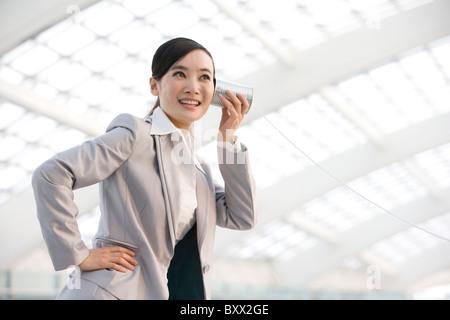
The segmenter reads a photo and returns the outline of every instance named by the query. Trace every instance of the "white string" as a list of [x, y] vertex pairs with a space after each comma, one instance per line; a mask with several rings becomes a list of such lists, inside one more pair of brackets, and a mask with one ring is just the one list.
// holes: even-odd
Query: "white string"
[[274, 125], [258, 107], [253, 106], [272, 127], [283, 137], [306, 158], [321, 170], [340, 184], [352, 192], [365, 200], [381, 210], [394, 217], [411, 226], [429, 234], [433, 236], [441, 239], [450, 243], [450, 239], [444, 237], [438, 234], [432, 232], [410, 222], [402, 218], [386, 209], [360, 193], [348, 185], [318, 163], [307, 154], [301, 149], [293, 142], [280, 130]]

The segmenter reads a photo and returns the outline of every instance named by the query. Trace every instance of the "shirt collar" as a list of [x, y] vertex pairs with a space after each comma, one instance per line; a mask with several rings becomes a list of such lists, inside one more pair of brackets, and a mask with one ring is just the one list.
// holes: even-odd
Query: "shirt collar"
[[[191, 151], [193, 146], [192, 137], [192, 126], [189, 132], [190, 136], [189, 143], [187, 142], [186, 137], [182, 134], [181, 130], [176, 127], [170, 120], [161, 108], [157, 107], [152, 114], [152, 115], [147, 118], [146, 121], [152, 124], [151, 130], [150, 131], [150, 135], [165, 135], [172, 134], [176, 132], [181, 136], [184, 142], [188, 147]], [[198, 169], [204, 173], [205, 173], [200, 163], [194, 155], [194, 162]]]
[[183, 132], [173, 124], [161, 108], [157, 106], [152, 115], [145, 121], [153, 123], [150, 131], [150, 135], [167, 135], [171, 134], [174, 139], [177, 140], [181, 137], [181, 138], [189, 149], [192, 150], [193, 146], [192, 136], [193, 138], [192, 125], [188, 132]]
[[172, 133], [177, 132], [181, 133], [181, 131], [177, 128], [175, 126], [160, 107], [157, 107], [154, 111], [151, 117], [152, 117], [152, 122], [151, 120], [152, 125], [150, 133], [152, 135], [167, 135]]

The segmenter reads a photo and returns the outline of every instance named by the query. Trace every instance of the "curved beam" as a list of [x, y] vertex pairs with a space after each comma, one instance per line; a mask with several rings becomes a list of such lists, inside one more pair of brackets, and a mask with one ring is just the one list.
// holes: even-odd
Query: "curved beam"
[[0, 3], [0, 56], [32, 37], [38, 34], [42, 31], [67, 18], [69, 14], [68, 10], [71, 6], [75, 6], [81, 10], [87, 8], [100, 0], [48, 0], [44, 1], [26, 0], [16, 1], [18, 0], [2, 0]]
[[[371, 143], [363, 144], [343, 153], [330, 158], [322, 162], [320, 165], [344, 182], [348, 182], [382, 167], [408, 158], [416, 154], [450, 142], [450, 112], [443, 115], [411, 126], [383, 137], [384, 145], [382, 149]], [[286, 178], [265, 189], [258, 191], [259, 205], [259, 220], [255, 229], [249, 232], [256, 232], [265, 224], [274, 220], [282, 218], [306, 202], [327, 192], [341, 185], [316, 166], [310, 166], [305, 169]], [[218, 253], [231, 243], [241, 240], [248, 232], [232, 232], [218, 228], [216, 244], [216, 249]]]
[[[382, 20], [381, 27], [377, 29], [361, 28], [338, 37], [316, 46], [294, 54], [294, 67], [288, 67], [281, 61], [260, 69], [240, 79], [232, 79], [238, 82], [253, 86], [255, 90], [254, 103], [263, 113], [267, 114], [295, 101], [318, 91], [322, 88], [359, 74], [365, 70], [369, 70], [381, 64], [394, 58], [405, 51], [418, 47], [450, 34], [450, 21], [446, 12], [450, 12], [450, 1], [442, 0], [435, 0], [426, 4]], [[203, 119], [203, 130], [216, 129], [220, 119], [220, 112], [210, 112]], [[251, 109], [244, 119], [245, 124], [261, 117], [258, 111]]]
[[[384, 239], [410, 227], [411, 226], [389, 215], [380, 212], [380, 214], [371, 219], [359, 224], [353, 228], [340, 235], [338, 243], [333, 245], [323, 242], [303, 252], [298, 252], [293, 259], [283, 262], [274, 262], [272, 265], [281, 284], [292, 285], [306, 285], [315, 277], [337, 266], [346, 257], [358, 255], [365, 249], [377, 243], [380, 239]], [[399, 289], [412, 284], [418, 276], [423, 277], [429, 272], [434, 272], [448, 265], [449, 259], [437, 264], [432, 260], [425, 260], [427, 253], [426, 251], [423, 257], [417, 256], [417, 261], [422, 261], [423, 265], [418, 265], [409, 262], [405, 266], [387, 263], [380, 265], [382, 274], [388, 276], [391, 282], [390, 289]], [[443, 191], [444, 197], [438, 201], [429, 195], [394, 210], [396, 215], [416, 225], [450, 211], [450, 187]], [[438, 238], [439, 244], [432, 251], [438, 251], [438, 255], [447, 255], [443, 253], [448, 251], [450, 243]]]

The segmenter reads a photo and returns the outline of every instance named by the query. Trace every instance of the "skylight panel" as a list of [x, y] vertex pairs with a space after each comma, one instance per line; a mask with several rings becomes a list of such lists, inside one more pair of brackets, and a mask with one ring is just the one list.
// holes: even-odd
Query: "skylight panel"
[[434, 0], [396, 0], [395, 2], [404, 10], [408, 10], [419, 6], [424, 5]]
[[151, 23], [161, 32], [167, 37], [172, 37], [180, 33], [184, 30], [189, 28], [196, 24], [200, 19], [198, 15], [193, 11], [187, 7], [176, 2], [173, 2], [159, 10], [154, 14], [152, 14], [147, 17], [147, 21]]
[[421, 185], [419, 181], [415, 178], [402, 166], [399, 164], [395, 163], [389, 166], [381, 168], [363, 177], [361, 177], [349, 183], [351, 187], [369, 199], [387, 209], [391, 209], [423, 196], [427, 194], [426, 189]]
[[224, 14], [223, 13], [219, 13], [214, 19], [215, 23], [216, 26], [225, 38], [231, 39], [239, 35], [244, 31], [240, 25], [235, 21], [229, 18]]
[[381, 7], [386, 6], [390, 4], [390, 0], [367, 0], [363, 1], [359, 0], [347, 0], [348, 3], [353, 10], [360, 11], [368, 11], [372, 9], [376, 9], [377, 7]]
[[69, 27], [56, 36], [49, 39], [47, 43], [48, 46], [63, 56], [68, 56], [80, 49], [96, 40], [96, 36], [85, 28], [78, 24], [70, 24]]
[[[226, 37], [218, 30], [216, 25], [214, 24], [203, 21], [199, 21], [197, 24], [188, 29], [183, 31], [183, 36], [194, 40], [200, 43], [206, 47], [212, 54], [215, 61], [215, 57], [214, 48], [220, 44]], [[216, 62], [216, 68], [220, 67]]]
[[401, 264], [406, 262], [410, 258], [434, 247], [442, 243], [442, 241], [432, 235], [433, 234], [437, 234], [441, 236], [449, 238], [450, 234], [450, 213], [445, 214], [431, 219], [418, 225], [420, 227], [432, 233], [426, 233], [414, 227], [411, 227], [386, 239], [382, 240], [371, 247], [370, 251], [393, 264]]
[[30, 172], [34, 171], [37, 167], [45, 161], [49, 159], [54, 155], [54, 151], [44, 147], [36, 147], [38, 148], [29, 147], [25, 152], [21, 152], [21, 154], [13, 159], [11, 160], [15, 163], [20, 167]]
[[42, 116], [33, 117], [27, 115], [13, 125], [9, 127], [8, 132], [15, 135], [20, 138], [28, 142], [34, 142], [38, 141], [53, 130], [57, 126], [56, 122], [46, 117]]
[[355, 194], [350, 192], [346, 187], [338, 187], [317, 198], [310, 200], [301, 206], [296, 214], [300, 214], [326, 228], [327, 229], [337, 232], [343, 232], [372, 217], [376, 214], [375, 208]]
[[122, 28], [134, 20], [134, 16], [129, 12], [119, 5], [112, 5], [104, 8], [100, 10], [96, 10], [97, 8], [92, 9], [97, 11], [89, 15], [83, 22], [86, 27], [94, 32], [98, 35], [102, 37], [108, 36], [112, 33]]
[[312, 17], [302, 12], [294, 11], [286, 13], [284, 17], [270, 23], [270, 29], [274, 31], [273, 36], [288, 41], [297, 47], [301, 47], [303, 45], [307, 47], [317, 44], [326, 40], [326, 37], [321, 29], [317, 25]]
[[11, 66], [15, 69], [19, 71], [28, 76], [33, 76], [44, 69], [57, 61], [61, 57], [53, 51], [42, 45], [37, 45], [27, 52], [12, 61]]
[[100, 73], [105, 71], [114, 65], [126, 58], [126, 54], [123, 50], [116, 46], [108, 43], [104, 41], [99, 40], [91, 45], [77, 52], [73, 57], [74, 60], [83, 64], [94, 72]]
[[317, 25], [324, 27], [335, 36], [352, 30], [356, 28], [360, 25], [360, 21], [353, 14], [351, 6], [345, 1], [337, 0], [339, 1], [333, 1], [319, 0], [310, 2], [306, 10], [314, 19]]
[[409, 75], [422, 91], [426, 93], [431, 100], [435, 94], [442, 90], [448, 91], [448, 84], [442, 73], [438, 69], [436, 64], [431, 57], [426, 51], [423, 51], [400, 60], [400, 65], [405, 68], [405, 72]]
[[446, 75], [448, 80], [449, 77], [450, 79], [450, 59], [447, 58], [450, 57], [450, 36], [448, 36], [435, 42], [431, 44], [431, 53], [437, 60], [437, 62], [442, 69], [440, 70], [443, 71]]
[[24, 115], [25, 111], [25, 109], [9, 102], [3, 102], [0, 106], [0, 114], [2, 115], [0, 118], [0, 130], [4, 130], [8, 128], [8, 126], [18, 120]]
[[6, 166], [0, 169], [0, 177], [1, 175], [0, 184], [0, 191], [15, 191], [14, 188], [15, 187], [23, 185], [25, 181], [29, 177], [29, 173], [24, 169], [17, 166]]
[[5, 162], [18, 153], [26, 146], [25, 141], [16, 137], [12, 136], [5, 136], [0, 138], [0, 147], [2, 151], [0, 154], [0, 161], [1, 161]]
[[139, 20], [135, 21], [122, 29], [110, 35], [109, 40], [113, 42], [119, 46], [123, 50], [130, 54], [135, 55], [140, 54], [143, 50], [148, 48], [162, 40], [162, 34], [151, 26], [147, 25]]
[[66, 59], [62, 59], [46, 70], [39, 75], [39, 78], [48, 83], [52, 87], [59, 91], [66, 92], [88, 79], [92, 74], [90, 70], [84, 67], [80, 64], [71, 62], [71, 61]]
[[101, 104], [110, 99], [112, 95], [116, 94], [121, 88], [113, 81], [96, 76], [93, 76], [86, 81], [82, 84], [72, 90], [72, 94], [79, 97], [82, 100], [87, 102], [88, 104], [96, 106]]
[[2, 60], [0, 60], [2, 64], [8, 64], [19, 58], [19, 57], [33, 49], [35, 47], [36, 43], [35, 41], [30, 39], [17, 46], [11, 50], [3, 54], [0, 58]]
[[400, 116], [409, 123], [416, 123], [431, 117], [434, 116], [433, 108], [430, 107], [425, 98], [417, 89], [397, 63], [391, 63], [376, 69], [369, 72], [370, 77], [374, 80], [377, 86], [390, 98], [392, 103], [398, 111]]
[[399, 112], [397, 108], [393, 107], [391, 101], [380, 91], [375, 87], [373, 82], [365, 75], [360, 75], [345, 81], [338, 84], [336, 94], [340, 91], [344, 96], [344, 100], [348, 101], [350, 107], [366, 121], [371, 124], [381, 132], [386, 133], [390, 133], [398, 130], [406, 126], [405, 120]]
[[56, 128], [52, 135], [48, 136], [43, 140], [41, 141], [41, 145], [49, 148], [56, 153], [56, 152], [60, 152], [67, 149], [80, 144], [88, 138], [85, 134], [80, 131], [62, 126], [58, 126], [60, 127]]
[[[324, 195], [309, 201], [304, 204], [298, 209], [296, 214], [301, 214], [325, 227], [338, 232], [342, 232], [380, 213], [380, 210], [367, 201], [343, 186], [340, 186], [324, 194]], [[351, 188], [377, 204], [389, 210], [398, 207], [423, 196], [427, 195], [427, 190], [404, 168], [399, 164], [393, 164], [387, 167], [381, 168], [348, 183]]]
[[291, 12], [296, 9], [297, 5], [295, 1], [291, 0], [284, 0], [281, 6], [279, 2], [273, 1], [254, 1], [248, 1], [247, 7], [248, 5], [249, 12], [254, 19], [260, 20], [264, 23], [269, 23], [273, 21], [284, 17], [286, 13]]
[[196, 13], [200, 17], [205, 20], [208, 19], [213, 19], [215, 15], [219, 13], [219, 9], [212, 1], [208, 0], [184, 0], [183, 2], [190, 6]]
[[450, 144], [445, 144], [441, 146], [421, 153], [416, 155], [412, 159], [413, 163], [423, 172], [435, 183], [442, 189], [449, 188], [450, 186]]
[[122, 90], [114, 95], [114, 97], [105, 101], [100, 107], [103, 110], [109, 112], [110, 116], [113, 117], [121, 113], [126, 112], [142, 118], [146, 115], [151, 108], [150, 108], [148, 100], [141, 95], [135, 94], [126, 90]]
[[149, 86], [148, 82], [151, 75], [151, 69], [150, 65], [138, 60], [132, 58], [128, 58], [111, 68], [106, 71], [105, 74], [106, 76], [124, 88], [129, 88], [131, 89], [140, 84], [144, 83]]
[[[333, 154], [337, 154], [368, 140], [353, 124], [342, 116], [319, 95], [312, 95], [306, 99], [302, 99], [282, 108], [276, 112], [269, 113], [265, 116], [271, 123], [282, 131], [297, 147], [317, 161], [324, 160]], [[260, 118], [240, 128], [240, 132], [244, 132], [245, 142], [252, 151], [252, 169], [258, 178], [258, 186], [267, 187], [283, 178], [299, 171], [311, 163], [268, 123], [266, 119]]]
[[125, 8], [138, 17], [143, 17], [165, 6], [171, 2], [171, 0], [146, 1], [138, 0], [123, 0], [121, 2]]
[[351, 0], [347, 0], [353, 10], [355, 10], [362, 17], [366, 27], [371, 28], [376, 28], [380, 27], [379, 23], [380, 23], [382, 19], [389, 17], [395, 14], [399, 11], [397, 6], [392, 1], [388, 0], [371, 0], [365, 1]]
[[24, 75], [21, 73], [7, 66], [1, 66], [0, 64], [0, 79], [2, 79], [12, 84], [19, 85], [24, 82]]
[[292, 257], [295, 252], [308, 249], [318, 242], [316, 239], [310, 236], [305, 232], [293, 226], [282, 221], [277, 220], [270, 223], [263, 227], [261, 231], [252, 233], [247, 236], [239, 243], [233, 244], [224, 250], [224, 255], [242, 259], [266, 260], [281, 259], [288, 259]]

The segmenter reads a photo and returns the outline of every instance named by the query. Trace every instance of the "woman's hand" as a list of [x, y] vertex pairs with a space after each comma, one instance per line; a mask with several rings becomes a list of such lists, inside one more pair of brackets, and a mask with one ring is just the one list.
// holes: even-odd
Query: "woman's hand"
[[135, 266], [138, 264], [135, 258], [134, 260], [135, 253], [128, 249], [121, 247], [117, 246], [115, 247], [104, 247], [90, 250], [89, 256], [79, 265], [80, 270], [85, 271], [90, 271], [102, 269], [113, 269], [117, 271], [125, 273], [127, 269], [133, 271]]
[[219, 95], [220, 99], [225, 106], [222, 110], [222, 116], [219, 128], [218, 141], [228, 142], [232, 143], [234, 142], [233, 138], [236, 130], [241, 123], [245, 115], [249, 108], [248, 100], [241, 94], [234, 95], [230, 90], [226, 90], [226, 93], [229, 99], [225, 98], [223, 95]]

